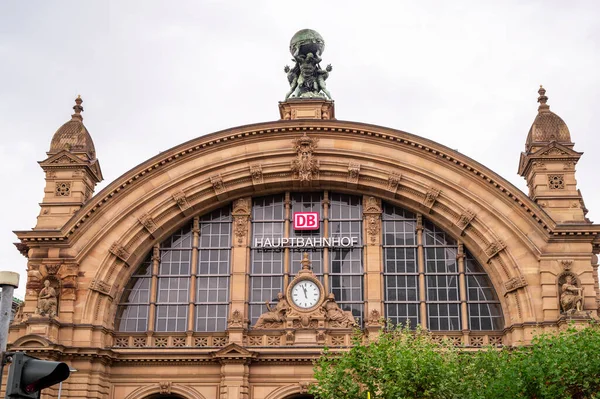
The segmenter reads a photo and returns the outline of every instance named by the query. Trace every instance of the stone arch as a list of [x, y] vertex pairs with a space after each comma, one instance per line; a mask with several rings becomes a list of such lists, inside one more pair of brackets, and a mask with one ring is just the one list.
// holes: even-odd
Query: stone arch
[[292, 395], [303, 394], [307, 394], [307, 389], [308, 383], [297, 383], [291, 385], [283, 386], [276, 389], [267, 395], [264, 399], [285, 399], [291, 397]]
[[155, 395], [176, 395], [186, 399], [206, 399], [204, 396], [192, 388], [183, 385], [173, 384], [169, 384], [169, 388], [167, 392], [160, 384], [153, 384], [155, 385], [144, 386], [137, 389], [125, 397], [125, 399], [147, 399]]
[[37, 335], [27, 335], [17, 339], [14, 343], [11, 344], [11, 349], [23, 348], [30, 347], [51, 347], [51, 342], [47, 338]]
[[[233, 129], [196, 139], [160, 154], [125, 174], [92, 199], [66, 226], [71, 254], [94, 275], [80, 318], [83, 322], [110, 324], [120, 292], [139, 263], [152, 246], [195, 215], [202, 214], [243, 196], [264, 195], [287, 190], [327, 190], [373, 195], [393, 204], [421, 213], [454, 236], [461, 239], [488, 273], [499, 295], [507, 294], [502, 306], [511, 323], [534, 321], [539, 313], [532, 305], [527, 278], [521, 271], [521, 261], [537, 265], [540, 249], [547, 243], [549, 230], [554, 222], [520, 191], [492, 172], [465, 156], [432, 142], [400, 131], [340, 121], [312, 121], [299, 127], [296, 122], [280, 122]], [[321, 161], [318, 177], [306, 184], [293, 179], [290, 164], [295, 155], [292, 140], [305, 132], [320, 139], [315, 155]], [[359, 163], [360, 169], [357, 181], [348, 178], [351, 163]], [[507, 312], [507, 300], [519, 310]]]

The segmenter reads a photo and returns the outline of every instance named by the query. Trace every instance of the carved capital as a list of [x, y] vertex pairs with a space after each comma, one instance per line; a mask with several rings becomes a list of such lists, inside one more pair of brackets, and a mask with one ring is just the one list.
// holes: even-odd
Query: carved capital
[[475, 217], [475, 213], [469, 209], [465, 209], [460, 215], [457, 221], [456, 222], [457, 227], [461, 230], [461, 234], [470, 225], [472, 221]]
[[348, 173], [347, 182], [348, 184], [352, 184], [354, 185], [358, 183], [360, 171], [360, 164], [350, 162], [348, 166]]
[[250, 166], [250, 174], [252, 178], [252, 181], [253, 185], [260, 185], [264, 184], [264, 178], [263, 176], [262, 165], [258, 164], [259, 165], [254, 165]]
[[125, 262], [129, 259], [130, 255], [130, 254], [125, 248], [123, 245], [117, 242], [114, 242], [111, 246], [109, 250], [110, 252], [118, 258]]
[[400, 183], [402, 175], [398, 173], [393, 173], [392, 171], [388, 177], [387, 190], [394, 193], [396, 192]]
[[221, 176], [221, 175], [210, 176], [210, 181], [212, 185], [216, 195], [220, 195], [226, 191], [225, 185]]
[[500, 239], [489, 244], [487, 248], [485, 250], [486, 255], [490, 258], [492, 258], [498, 254], [501, 251], [506, 248], [506, 246]]
[[139, 221], [150, 234], [154, 233], [157, 229], [157, 226], [155, 222], [151, 216], [147, 213], [140, 216]]
[[180, 208], [182, 212], [190, 208], [190, 205], [187, 198], [185, 193], [184, 192], [180, 190], [172, 195], [172, 196], [174, 200]]

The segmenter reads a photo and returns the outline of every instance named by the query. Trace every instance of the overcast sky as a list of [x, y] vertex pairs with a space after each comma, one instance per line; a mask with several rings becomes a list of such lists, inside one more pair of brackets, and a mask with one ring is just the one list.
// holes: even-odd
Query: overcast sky
[[0, 177], [4, 194], [0, 196], [0, 269], [20, 272], [22, 283], [16, 295], [24, 296], [26, 259], [12, 246], [17, 241], [12, 231], [34, 227], [43, 195], [44, 175], [37, 162], [43, 160], [55, 130], [70, 118], [77, 93], [84, 99], [84, 122], [92, 135], [105, 179], [96, 191], [141, 162], [177, 144], [228, 127], [278, 119], [277, 103], [289, 90], [283, 66], [290, 63], [289, 39], [301, 28], [313, 28], [327, 41], [322, 63], [334, 65], [327, 85], [336, 103], [337, 118], [372, 123], [407, 131], [447, 145], [481, 162], [523, 190], [527, 187], [516, 170], [529, 128], [536, 115], [539, 84], [545, 85], [550, 107], [568, 123], [576, 150], [586, 152], [577, 166], [577, 179], [592, 220], [600, 223], [600, 190], [598, 184], [600, 145], [597, 111], [600, 101], [600, 1], [586, 1], [321, 1], [60, 1], [38, 1], [1, 1], [0, 6]]

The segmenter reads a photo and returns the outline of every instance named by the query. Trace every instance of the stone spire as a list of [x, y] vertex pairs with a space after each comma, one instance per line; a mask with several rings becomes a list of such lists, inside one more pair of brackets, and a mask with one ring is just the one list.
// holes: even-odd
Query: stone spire
[[547, 103], [546, 91], [541, 85], [538, 91], [538, 113], [530, 129], [526, 140], [525, 151], [521, 155], [518, 173], [526, 179], [529, 189], [529, 196], [553, 218], [557, 223], [586, 223], [590, 222], [584, 217], [587, 212], [575, 178], [575, 166], [583, 153], [577, 152], [573, 149], [574, 145], [567, 125], [559, 116], [550, 111], [550, 107]]
[[41, 210], [35, 229], [60, 229], [87, 201], [93, 194], [96, 184], [103, 180], [99, 163], [96, 157], [95, 147], [91, 136], [83, 123], [83, 116], [82, 97], [78, 96], [73, 107], [74, 112], [69, 120], [58, 129], [52, 138], [47, 158], [39, 163], [46, 175], [45, 195], [41, 204]]

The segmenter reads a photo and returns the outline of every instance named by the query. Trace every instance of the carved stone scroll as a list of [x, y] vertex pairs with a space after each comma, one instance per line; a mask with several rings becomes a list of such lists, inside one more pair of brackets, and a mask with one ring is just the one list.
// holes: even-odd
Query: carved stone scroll
[[391, 173], [388, 177], [387, 190], [391, 192], [396, 193], [397, 190], [401, 180], [402, 175], [397, 173]]
[[253, 185], [255, 186], [264, 184], [264, 178], [263, 174], [262, 167], [259, 163], [258, 165], [254, 165], [250, 166], [250, 173], [252, 180]]
[[489, 244], [485, 251], [486, 254], [490, 259], [497, 255], [499, 252], [506, 248], [506, 246], [500, 239]]
[[172, 383], [168, 381], [160, 381], [159, 384], [160, 394], [171, 394], [172, 388]]
[[129, 259], [130, 255], [130, 254], [121, 243], [116, 242], [111, 245], [109, 251], [118, 258], [125, 262]]
[[525, 276], [520, 275], [515, 277], [514, 277], [505, 282], [505, 288], [507, 293], [511, 292], [523, 287], [527, 286], [527, 283], [524, 277]]
[[190, 205], [184, 192], [180, 190], [172, 195], [173, 198], [182, 211], [185, 211], [190, 208]]
[[140, 216], [139, 221], [150, 234], [154, 233], [157, 229], [157, 226], [153, 218], [147, 213]]
[[224, 193], [226, 190], [225, 185], [221, 176], [219, 175], [215, 175], [217, 176], [212, 176], [210, 177], [210, 181], [217, 196]]
[[358, 184], [359, 177], [360, 171], [360, 164], [350, 162], [348, 166], [348, 172], [347, 183], [350, 185], [354, 185]]
[[440, 193], [440, 189], [430, 188], [426, 193], [423, 201], [423, 205], [430, 211], [435, 203]]
[[112, 286], [108, 283], [104, 281], [96, 279], [94, 279], [90, 284], [89, 288], [92, 290], [108, 296], [112, 298], [114, 296], [111, 294], [112, 290]]
[[475, 217], [475, 213], [469, 209], [465, 209], [461, 214], [456, 222], [457, 227], [461, 230], [461, 235], [464, 231], [470, 224]]

